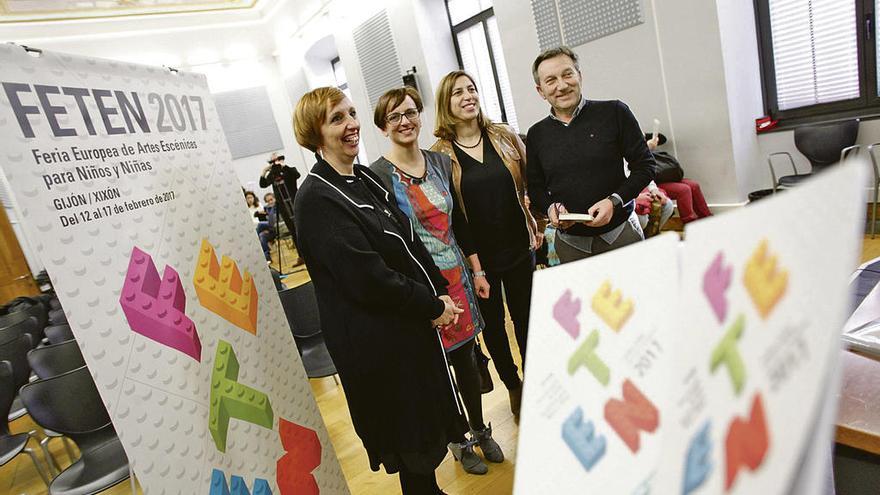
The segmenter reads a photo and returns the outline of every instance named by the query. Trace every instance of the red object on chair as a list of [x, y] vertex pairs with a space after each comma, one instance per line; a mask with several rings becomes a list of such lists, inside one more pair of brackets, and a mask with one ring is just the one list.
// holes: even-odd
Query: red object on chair
[[766, 132], [776, 127], [778, 123], [778, 120], [775, 120], [768, 116], [756, 119], [755, 123], [756, 125], [756, 133]]

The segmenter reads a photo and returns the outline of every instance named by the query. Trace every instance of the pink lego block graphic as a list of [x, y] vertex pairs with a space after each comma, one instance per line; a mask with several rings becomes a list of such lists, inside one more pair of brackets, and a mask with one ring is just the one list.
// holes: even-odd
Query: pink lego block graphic
[[186, 297], [177, 272], [170, 266], [165, 267], [164, 276], [161, 280], [150, 255], [134, 246], [131, 256], [128, 269], [119, 302], [128, 321], [130, 327], [133, 331], [162, 344], [182, 352], [200, 362], [201, 358], [201, 345], [195, 325], [185, 314]]
[[719, 252], [704, 274], [703, 281], [703, 291], [719, 322], [723, 323], [727, 313], [728, 305], [725, 293], [730, 285], [732, 277], [732, 266], [724, 264], [724, 257], [722, 252]]
[[554, 305], [553, 310], [553, 317], [574, 340], [579, 336], [580, 326], [578, 319], [581, 309], [581, 302], [580, 298], [572, 299], [572, 293], [570, 289], [566, 289]]

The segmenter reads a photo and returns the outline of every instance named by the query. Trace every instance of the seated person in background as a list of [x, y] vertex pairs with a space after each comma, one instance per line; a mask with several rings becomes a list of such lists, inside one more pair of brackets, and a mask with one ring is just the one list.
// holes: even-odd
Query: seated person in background
[[265, 218], [265, 213], [261, 207], [258, 199], [253, 191], [245, 191], [244, 194], [253, 223], [259, 223], [260, 219], [258, 218], [262, 215]]
[[[667, 222], [674, 212], [675, 205], [658, 185], [653, 181], [637, 196], [635, 210], [638, 216], [641, 227], [644, 231], [648, 225], [653, 201], [659, 201], [660, 207], [659, 218], [655, 233]], [[650, 234], [646, 231], [646, 237]]]
[[660, 189], [676, 202], [682, 222], [686, 223], [712, 215], [708, 207], [699, 185], [696, 181], [683, 178], [684, 173], [678, 161], [670, 154], [660, 151], [656, 151], [657, 147], [664, 144], [668, 139], [660, 132], [656, 138], [650, 133], [646, 133], [645, 137], [649, 148], [653, 154], [656, 164], [656, 176], [655, 181]]
[[268, 193], [264, 195], [266, 221], [258, 221], [256, 229], [266, 260], [270, 262], [270, 250], [269, 243], [276, 238], [277, 234], [275, 227], [277, 221], [275, 205], [275, 198], [273, 193]]

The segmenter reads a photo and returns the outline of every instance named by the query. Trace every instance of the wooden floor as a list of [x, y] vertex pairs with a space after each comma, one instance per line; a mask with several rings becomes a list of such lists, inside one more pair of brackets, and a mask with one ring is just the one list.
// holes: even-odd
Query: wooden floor
[[[489, 464], [489, 473], [481, 476], [466, 474], [449, 454], [437, 471], [439, 486], [449, 494], [484, 494], [489, 495], [508, 494], [512, 492], [518, 428], [509, 409], [506, 391], [495, 373], [494, 368], [490, 366], [496, 390], [483, 396], [484, 417], [493, 424], [494, 436], [504, 450], [506, 461], [501, 464]], [[349, 486], [353, 495], [383, 495], [399, 493], [397, 477], [370, 471], [366, 455], [353, 429], [342, 389], [330, 378], [311, 380], [312, 388]], [[27, 456], [21, 455], [0, 468], [0, 495], [35, 495], [46, 494], [47, 490]], [[862, 250], [862, 262], [880, 257], [880, 237], [873, 240], [866, 236]], [[71, 464], [60, 441], [54, 439], [50, 446], [51, 452], [63, 467]], [[10, 425], [13, 433], [29, 431], [37, 428], [26, 415]], [[299, 285], [308, 279], [307, 271], [297, 271], [283, 280], [288, 287]], [[103, 493], [110, 495], [123, 495], [131, 493], [131, 486], [126, 482]], [[42, 461], [43, 457], [36, 442], [32, 440], [30, 447], [37, 451], [38, 458]], [[519, 356], [516, 344], [511, 340], [514, 356]], [[285, 272], [290, 270], [285, 253]], [[291, 265], [296, 256], [289, 256]], [[512, 337], [512, 329], [508, 328], [508, 334]]]

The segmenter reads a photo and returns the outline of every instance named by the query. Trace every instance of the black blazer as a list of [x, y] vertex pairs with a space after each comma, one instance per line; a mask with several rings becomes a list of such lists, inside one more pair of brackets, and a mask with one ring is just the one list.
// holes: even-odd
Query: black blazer
[[295, 218], [299, 249], [315, 286], [325, 340], [343, 383], [355, 427], [370, 455], [372, 468], [377, 469], [382, 454], [397, 452], [419, 452], [439, 441], [450, 441], [451, 422], [459, 412], [439, 335], [429, 322], [443, 313], [444, 306], [437, 296], [446, 293], [446, 282], [414, 231], [408, 217], [399, 210], [393, 197], [382, 185], [377, 176], [366, 167], [355, 165], [354, 173], [371, 191], [373, 197], [367, 197], [361, 189], [353, 187], [326, 162], [320, 158], [303, 183], [295, 200]]

